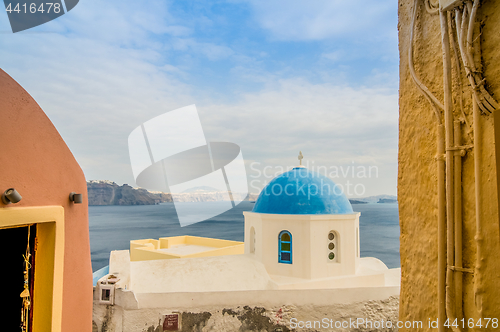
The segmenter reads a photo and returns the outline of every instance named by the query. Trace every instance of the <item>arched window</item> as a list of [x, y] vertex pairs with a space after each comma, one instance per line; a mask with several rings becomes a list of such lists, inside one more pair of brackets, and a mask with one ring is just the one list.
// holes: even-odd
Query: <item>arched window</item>
[[290, 232], [285, 230], [280, 232], [279, 237], [279, 255], [278, 260], [279, 258], [279, 263], [292, 264], [292, 236]]

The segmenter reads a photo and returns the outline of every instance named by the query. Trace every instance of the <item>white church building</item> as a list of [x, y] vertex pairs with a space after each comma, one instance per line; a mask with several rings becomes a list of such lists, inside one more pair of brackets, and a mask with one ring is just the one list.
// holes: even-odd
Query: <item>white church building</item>
[[359, 225], [360, 212], [353, 212], [350, 202], [335, 183], [326, 177], [312, 172], [303, 166], [298, 166], [273, 179], [260, 194], [252, 212], [244, 212], [245, 220], [245, 254], [262, 263], [270, 276], [280, 289], [305, 287], [309, 288], [332, 287], [381, 286], [399, 284], [399, 269], [390, 270], [377, 258], [360, 258]]
[[[330, 179], [312, 172], [301, 165], [274, 178], [262, 191], [251, 212], [245, 212], [244, 245], [240, 242], [194, 237], [174, 237], [131, 241], [130, 250], [111, 251], [109, 273], [99, 278], [95, 274], [94, 309], [94, 322], [98, 326], [112, 326], [115, 331], [141, 331], [170, 323], [168, 319], [191, 319], [193, 313], [202, 320], [210, 316], [210, 320], [201, 322], [205, 331], [236, 331], [246, 324], [244, 319], [252, 308], [264, 308], [259, 313], [273, 325], [278, 327], [291, 322], [283, 317], [312, 316], [325, 317], [337, 313], [343, 317], [365, 315], [387, 319], [386, 314], [397, 320], [397, 310], [400, 287], [400, 268], [390, 270], [380, 259], [360, 256], [359, 225], [360, 213], [354, 212], [349, 201]], [[185, 327], [171, 330], [182, 331], [192, 329]], [[109, 304], [116, 306], [110, 315]]]
[[[353, 212], [350, 202], [341, 190], [328, 178], [310, 171], [303, 166], [298, 166], [273, 179], [262, 191], [251, 212], [243, 212], [245, 221], [244, 250], [229, 253], [216, 245], [205, 244], [208, 239], [198, 238], [190, 242], [163, 248], [160, 244], [174, 238], [147, 239], [147, 248], [139, 248], [131, 243], [131, 250], [111, 251], [109, 272], [120, 279], [115, 286], [140, 293], [232, 291], [275, 289], [308, 289], [399, 286], [400, 269], [389, 269], [380, 259], [360, 256], [359, 225], [360, 212]], [[164, 256], [178, 259], [160, 259], [165, 255], [173, 252], [196, 253], [183, 256]], [[138, 255], [139, 250], [147, 254]]]

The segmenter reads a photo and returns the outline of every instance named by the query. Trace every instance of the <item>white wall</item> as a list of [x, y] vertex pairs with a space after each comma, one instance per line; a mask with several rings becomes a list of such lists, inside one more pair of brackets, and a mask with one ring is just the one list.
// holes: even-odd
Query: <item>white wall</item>
[[[345, 275], [354, 275], [359, 262], [359, 230], [359, 213], [343, 215], [284, 215], [244, 212], [245, 220], [245, 253], [250, 254], [250, 230], [253, 226], [255, 230], [256, 245], [255, 252], [252, 256], [263, 263], [269, 274], [308, 279], [322, 278]], [[292, 264], [279, 263], [278, 258], [279, 233], [285, 229], [292, 234]], [[331, 230], [335, 231], [339, 236], [336, 249], [337, 259], [332, 263], [328, 258], [328, 235]]]
[[245, 255], [230, 255], [223, 256], [192, 258], [155, 260], [130, 262], [130, 288], [136, 293], [189, 292], [227, 291], [238, 290], [273, 289], [278, 288], [270, 278], [262, 263]]
[[[356, 228], [359, 228], [359, 213], [347, 215], [338, 215], [331, 219], [310, 220], [311, 234], [311, 272], [312, 278], [322, 278], [345, 275], [354, 275], [359, 264], [358, 249], [359, 241], [356, 241]], [[331, 241], [327, 238], [331, 230], [337, 233], [336, 238], [337, 248], [337, 253], [336, 260], [330, 261], [328, 257], [329, 250], [328, 245]]]
[[[374, 321], [389, 320], [396, 322], [398, 318], [398, 305], [399, 287], [374, 287], [372, 288], [268, 291], [216, 292], [194, 293], [135, 294], [130, 291], [117, 290], [116, 306], [101, 306], [95, 303], [93, 319], [98, 332], [103, 332], [102, 327], [115, 332], [156, 330], [161, 325], [163, 315], [174, 312], [180, 312], [185, 318], [189, 318], [192, 322], [183, 321], [184, 327], [181, 331], [232, 332], [240, 330], [249, 331], [275, 331], [276, 327], [283, 326], [291, 327], [290, 323], [292, 318], [305, 321], [310, 320], [320, 320], [326, 317], [334, 320], [349, 321], [349, 319], [365, 318]], [[370, 331], [375, 329], [347, 328], [342, 331]], [[323, 331], [339, 331], [335, 329], [319, 329]], [[294, 331], [311, 331], [311, 329], [297, 329]], [[385, 331], [395, 331], [398, 329], [388, 329]], [[197, 329], [192, 327], [195, 322]]]

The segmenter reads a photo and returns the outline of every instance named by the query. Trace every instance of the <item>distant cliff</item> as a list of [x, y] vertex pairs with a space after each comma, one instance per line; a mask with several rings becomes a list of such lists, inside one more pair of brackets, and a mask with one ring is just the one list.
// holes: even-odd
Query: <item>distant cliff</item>
[[[120, 186], [112, 181], [100, 180], [87, 182], [88, 195], [89, 205], [153, 205], [158, 203], [169, 202], [173, 201], [171, 193], [150, 192], [144, 189], [138, 188], [134, 188], [126, 184]], [[221, 201], [228, 200], [227, 193], [218, 191], [211, 192], [198, 190], [194, 192], [186, 192], [175, 195], [175, 201], [182, 202], [200, 202]], [[244, 200], [246, 195], [234, 193], [233, 200]], [[255, 201], [258, 195], [253, 194], [249, 194], [246, 200]]]
[[349, 202], [352, 204], [368, 204], [368, 202], [364, 201], [357, 200], [351, 199], [349, 199]]
[[[183, 193], [175, 194], [174, 201], [179, 202], [201, 202], [224, 201], [230, 201], [229, 197], [226, 192], [220, 191], [215, 192], [197, 192]], [[246, 195], [238, 193], [233, 193], [233, 200], [238, 201], [246, 200], [255, 201], [259, 195], [252, 194]]]
[[87, 183], [88, 197], [89, 205], [153, 205], [162, 202], [172, 202], [172, 198], [170, 194], [160, 193], [152, 193], [144, 189], [136, 189], [126, 184], [122, 186], [110, 181], [89, 181]]
[[382, 199], [382, 198], [376, 203], [396, 203], [398, 202], [397, 199]]
[[349, 199], [349, 200], [351, 204], [356, 204], [377, 203], [397, 203], [397, 196], [391, 195], [378, 195], [376, 196], [372, 196], [361, 198]]
[[[141, 188], [134, 188], [126, 184], [121, 186], [112, 181], [102, 180], [87, 181], [88, 197], [89, 205], [152, 205], [165, 202], [173, 202], [173, 196], [169, 193], [151, 192]], [[217, 189], [209, 187], [197, 187], [175, 195], [175, 201], [182, 202], [212, 202], [229, 200], [226, 191], [217, 191]], [[397, 203], [397, 197], [390, 195], [379, 195], [363, 198], [350, 199], [351, 204], [382, 203]], [[244, 200], [255, 202], [260, 194], [251, 194], [245, 195], [238, 193], [233, 193], [233, 200], [237, 201]]]

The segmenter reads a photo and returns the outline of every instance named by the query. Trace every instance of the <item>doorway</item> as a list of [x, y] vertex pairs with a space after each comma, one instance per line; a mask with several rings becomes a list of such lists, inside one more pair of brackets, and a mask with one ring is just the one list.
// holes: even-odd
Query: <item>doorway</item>
[[[5, 305], [2, 311], [2, 330], [9, 331], [21, 331], [21, 319], [23, 304], [23, 300], [20, 296], [24, 289], [24, 280], [25, 262], [23, 256], [28, 252], [30, 253], [29, 264], [30, 265], [28, 283], [29, 281], [29, 291], [31, 303], [31, 308], [33, 308], [34, 294], [34, 282], [36, 241], [36, 225], [0, 229], [0, 247], [2, 271], [0, 274], [0, 284], [4, 286], [3, 291], [3, 297]], [[31, 331], [33, 310], [29, 310], [27, 321], [28, 323], [28, 331]], [[29, 249], [28, 246], [28, 237], [29, 239]]]

